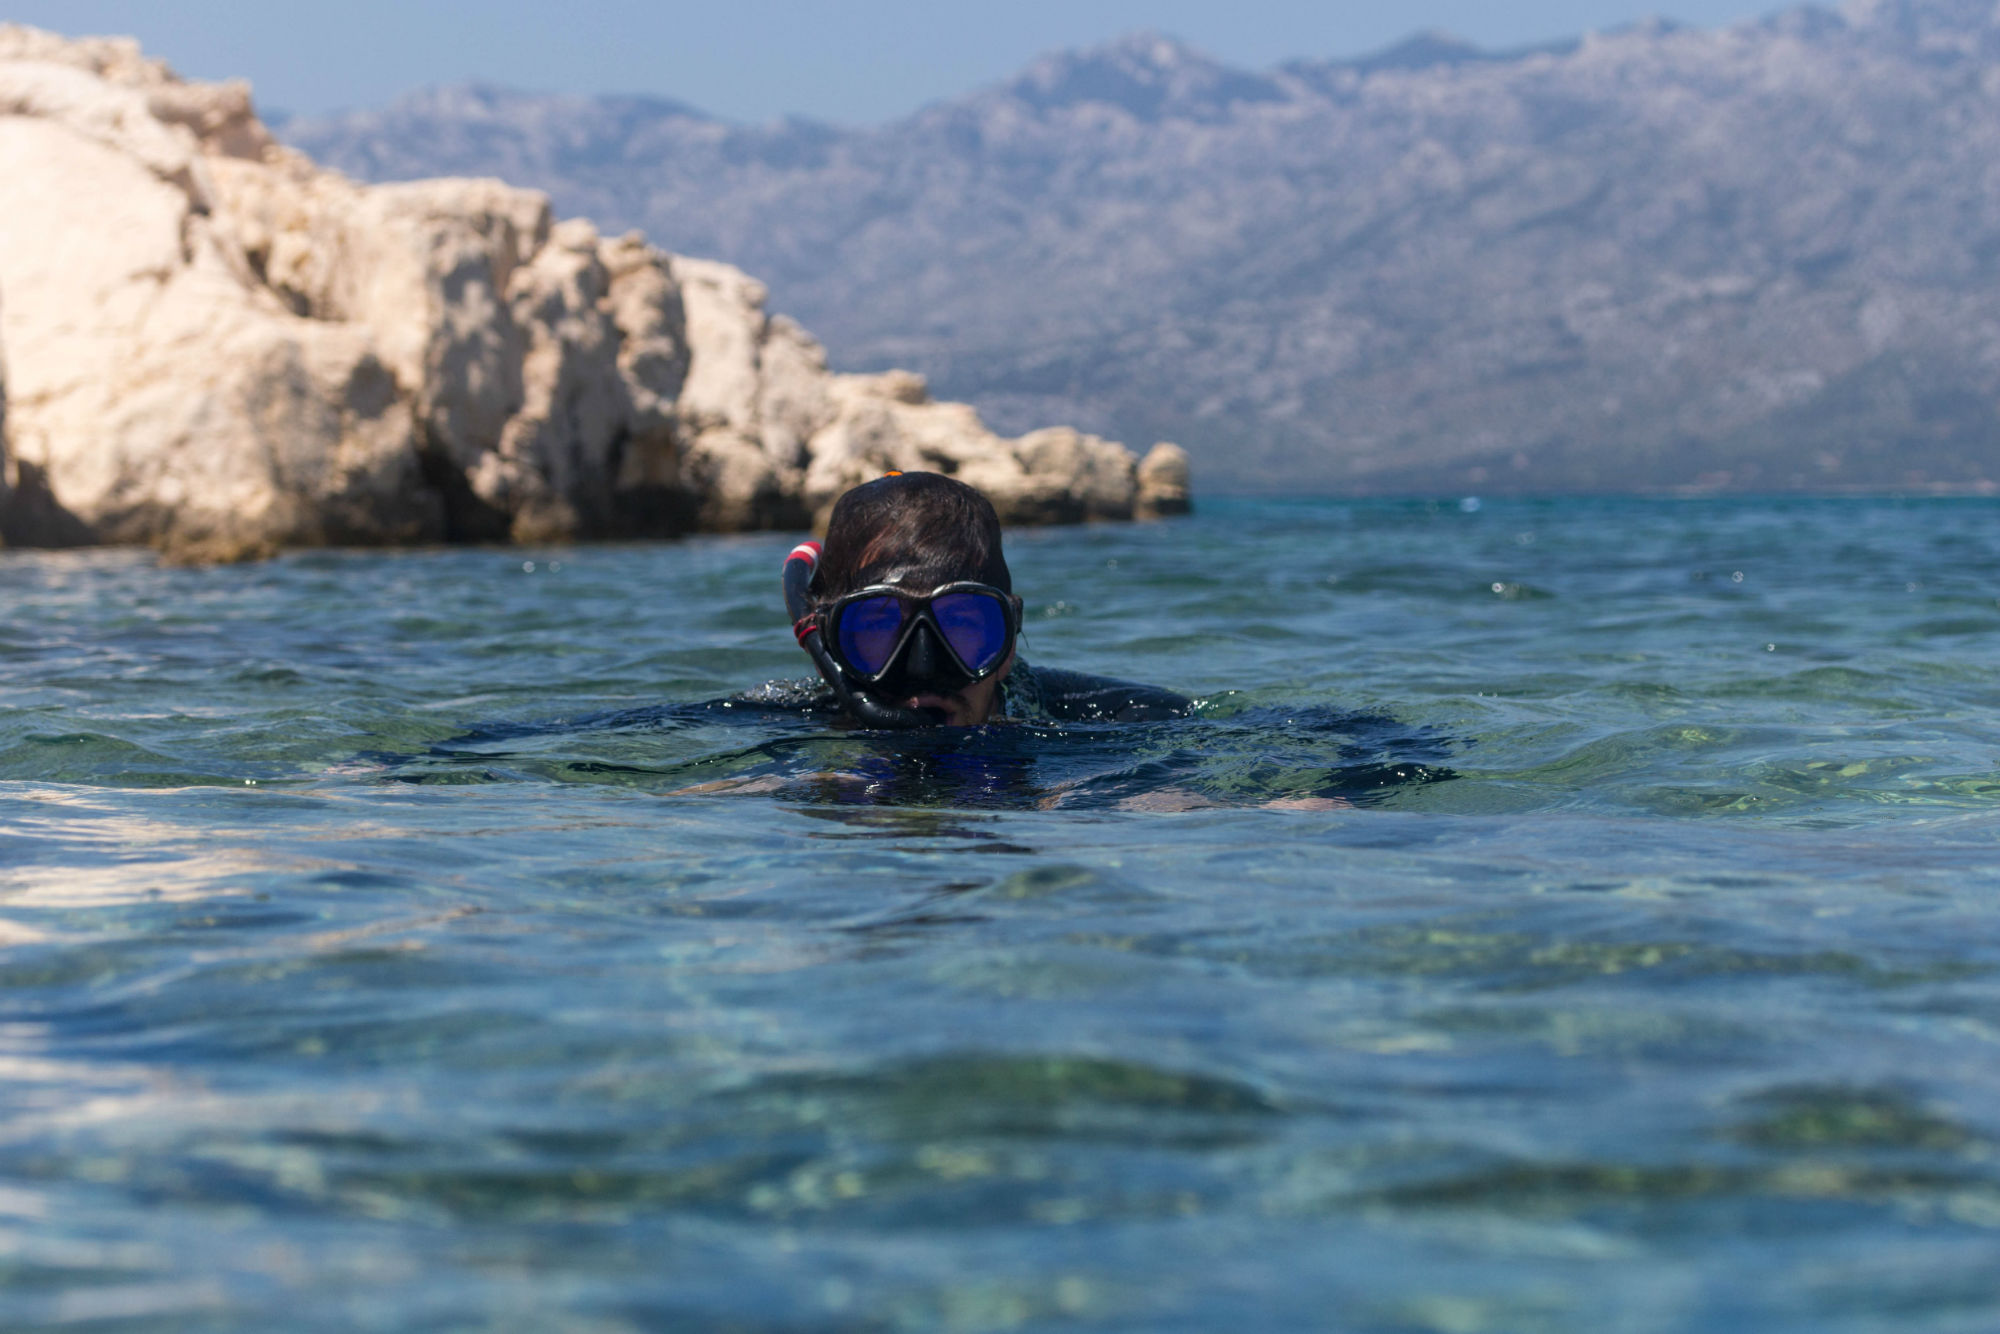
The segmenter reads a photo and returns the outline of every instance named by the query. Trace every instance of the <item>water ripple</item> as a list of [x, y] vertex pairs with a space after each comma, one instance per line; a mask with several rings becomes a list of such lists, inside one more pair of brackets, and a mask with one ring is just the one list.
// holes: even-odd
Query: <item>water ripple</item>
[[1202, 698], [1193, 718], [1124, 728], [1033, 724], [934, 738], [874, 738], [725, 695], [803, 669], [776, 602], [784, 535], [571, 549], [304, 553], [249, 567], [177, 571], [129, 550], [0, 555], [0, 1323], [8, 1328], [1165, 1329], [1961, 1331], [1999, 1326], [2000, 1134], [2000, 775], [2000, 528], [1990, 501], [1213, 502], [1191, 521], [1010, 535], [1032, 661], [1161, 682]]

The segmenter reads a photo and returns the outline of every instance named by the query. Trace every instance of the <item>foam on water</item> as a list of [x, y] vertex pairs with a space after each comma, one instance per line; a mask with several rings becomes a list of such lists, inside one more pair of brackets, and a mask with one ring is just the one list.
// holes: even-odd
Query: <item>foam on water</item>
[[1134, 727], [1009, 727], [934, 739], [861, 737], [808, 715], [710, 702], [801, 669], [776, 597], [783, 537], [562, 550], [312, 554], [224, 570], [163, 570], [136, 552], [0, 555], [0, 1325], [166, 1329], [734, 1329], [1987, 1330], [2000, 1323], [2000, 907], [1999, 506], [1989, 502], [1499, 502], [1438, 504], [1216, 503], [1190, 522], [1012, 534], [1032, 660], [1161, 683], [1202, 697], [1196, 718]]

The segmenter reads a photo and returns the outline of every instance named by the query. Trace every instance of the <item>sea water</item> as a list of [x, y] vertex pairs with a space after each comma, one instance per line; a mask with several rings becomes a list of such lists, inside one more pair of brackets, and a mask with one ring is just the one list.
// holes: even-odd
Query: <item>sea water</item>
[[1968, 500], [1474, 502], [1211, 502], [1190, 520], [1010, 533], [1029, 660], [1172, 686], [1200, 700], [1187, 721], [879, 737], [727, 697], [805, 669], [780, 607], [781, 534], [629, 546], [309, 553], [234, 568], [172, 569], [130, 550], [0, 555], [0, 1327], [111, 1330], [723, 1330], [1992, 1331], [2000, 1311], [2000, 503]]

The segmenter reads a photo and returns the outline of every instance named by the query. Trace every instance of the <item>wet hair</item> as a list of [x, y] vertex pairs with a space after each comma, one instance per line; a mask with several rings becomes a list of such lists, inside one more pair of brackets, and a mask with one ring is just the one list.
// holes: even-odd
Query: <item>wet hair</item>
[[1011, 593], [1011, 575], [1002, 552], [1000, 522], [992, 504], [975, 488], [940, 474], [912, 472], [892, 474], [850, 489], [839, 498], [832, 511], [813, 588], [820, 601], [830, 601], [871, 584], [891, 582], [922, 592], [954, 581], [979, 581]]

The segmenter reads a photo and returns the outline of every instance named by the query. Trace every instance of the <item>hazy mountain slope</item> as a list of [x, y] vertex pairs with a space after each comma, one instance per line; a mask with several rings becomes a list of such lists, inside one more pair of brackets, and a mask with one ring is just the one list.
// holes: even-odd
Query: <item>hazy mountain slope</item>
[[1012, 430], [1064, 419], [1130, 439], [1179, 438], [1213, 482], [1371, 490], [1450, 485], [1590, 489], [1700, 484], [1759, 488], [2000, 479], [2000, 42], [1991, 4], [1962, 0], [1885, 0], [1713, 32], [1650, 27], [1499, 57], [1428, 37], [1366, 62], [1238, 72], [1154, 36], [1045, 60], [1006, 84], [875, 129], [727, 125], [671, 104], [441, 89], [378, 111], [286, 126], [287, 137], [326, 161], [371, 178], [486, 170], [553, 191], [560, 208], [646, 229], [661, 245], [730, 259], [770, 280], [774, 302], [820, 330], [840, 365], [913, 367]]

